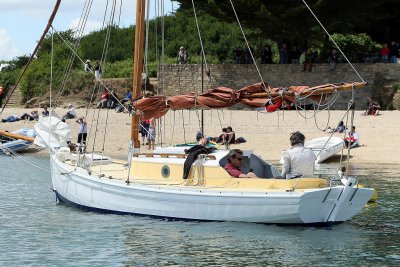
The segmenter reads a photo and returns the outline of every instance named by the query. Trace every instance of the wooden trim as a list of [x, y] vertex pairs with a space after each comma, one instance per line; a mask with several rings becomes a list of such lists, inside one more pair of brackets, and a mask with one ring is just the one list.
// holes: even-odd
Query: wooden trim
[[0, 131], [0, 135], [2, 136], [11, 137], [9, 138], [19, 139], [31, 142], [35, 141], [34, 140], [34, 138], [22, 135], [10, 133], [8, 132]]

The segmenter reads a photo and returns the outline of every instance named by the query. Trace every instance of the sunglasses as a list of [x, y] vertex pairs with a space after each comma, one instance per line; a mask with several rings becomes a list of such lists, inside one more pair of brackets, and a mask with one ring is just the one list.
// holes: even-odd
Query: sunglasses
[[244, 159], [240, 157], [241, 158], [236, 158], [237, 160], [242, 161]]

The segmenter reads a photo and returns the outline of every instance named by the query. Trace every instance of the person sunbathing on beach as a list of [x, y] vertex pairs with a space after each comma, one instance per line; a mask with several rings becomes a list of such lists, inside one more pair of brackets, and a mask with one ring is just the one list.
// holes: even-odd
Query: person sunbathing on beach
[[19, 121], [20, 119], [20, 117], [16, 115], [11, 115], [9, 116], [4, 119], [2, 119], [2, 122], [12, 122]]
[[341, 133], [345, 131], [346, 129], [346, 128], [343, 121], [340, 121], [336, 128], [332, 129], [333, 128], [329, 127], [325, 130], [330, 133], [336, 132]]
[[39, 115], [37, 110], [34, 110], [30, 113], [32, 114], [25, 113], [22, 115], [20, 119], [23, 120], [30, 121], [37, 120], [39, 119]]

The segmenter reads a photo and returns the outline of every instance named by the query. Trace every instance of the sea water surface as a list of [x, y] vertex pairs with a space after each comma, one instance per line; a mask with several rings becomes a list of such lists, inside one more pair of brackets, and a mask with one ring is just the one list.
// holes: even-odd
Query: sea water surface
[[[0, 266], [400, 266], [400, 167], [386, 165], [352, 165], [350, 171], [360, 179], [363, 184], [378, 189], [379, 198], [376, 204], [370, 204], [359, 214], [350, 221], [327, 227], [284, 226], [247, 223], [221, 222], [193, 222], [171, 221], [126, 215], [101, 214], [82, 210], [57, 203], [51, 188], [48, 157], [26, 154], [22, 158], [0, 155]], [[321, 164], [318, 172], [334, 174], [338, 164]]]

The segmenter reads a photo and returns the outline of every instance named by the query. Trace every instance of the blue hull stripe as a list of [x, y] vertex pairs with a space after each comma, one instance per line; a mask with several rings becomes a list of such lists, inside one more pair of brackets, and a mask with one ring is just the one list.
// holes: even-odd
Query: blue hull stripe
[[[10, 150], [15, 152], [26, 148], [30, 146], [32, 144], [30, 143], [26, 144], [16, 143], [18, 144], [14, 143], [4, 143], [3, 146], [5, 149]], [[2, 149], [0, 149], [0, 153], [4, 153]]]

